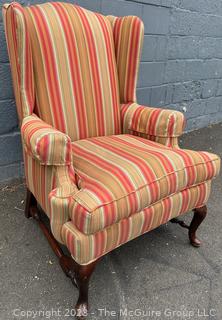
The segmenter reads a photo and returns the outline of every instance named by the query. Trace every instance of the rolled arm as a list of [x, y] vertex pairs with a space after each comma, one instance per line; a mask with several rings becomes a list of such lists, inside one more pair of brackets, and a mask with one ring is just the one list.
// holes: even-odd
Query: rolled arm
[[51, 126], [43, 121], [34, 114], [24, 118], [22, 123], [21, 130], [22, 138], [25, 151], [34, 158], [38, 160], [43, 165], [54, 165], [58, 166], [71, 165], [71, 139], [65, 134], [55, 129]]
[[185, 119], [183, 114], [178, 111], [158, 108], [154, 108], [142, 106], [135, 103], [130, 103], [126, 104], [121, 104], [121, 115], [122, 121], [123, 133], [129, 133], [147, 138], [154, 141], [161, 143], [168, 146], [174, 147], [178, 145], [177, 139], [183, 132], [185, 125]]
[[54, 176], [56, 179], [56, 188], [51, 191], [49, 195], [50, 211], [50, 223], [52, 232], [54, 236], [59, 242], [64, 243], [61, 234], [62, 226], [70, 220], [69, 211], [70, 213], [70, 206], [72, 197], [78, 190], [76, 185], [74, 169], [72, 165], [71, 146], [71, 139], [65, 134], [55, 129], [33, 114], [32, 115], [25, 117], [22, 122], [21, 131], [24, 149], [30, 156], [38, 161], [43, 165], [53, 166]]

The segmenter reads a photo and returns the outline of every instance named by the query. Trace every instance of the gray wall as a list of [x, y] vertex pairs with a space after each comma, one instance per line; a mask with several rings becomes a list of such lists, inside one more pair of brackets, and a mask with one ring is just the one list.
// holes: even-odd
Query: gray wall
[[[222, 1], [217, 0], [97, 0], [72, 0], [87, 8], [99, 11], [105, 14], [124, 15], [137, 15], [142, 18], [145, 24], [145, 39], [138, 85], [138, 101], [142, 104], [156, 106], [164, 106], [183, 111], [188, 119], [187, 130], [191, 130], [205, 126], [212, 123], [222, 121]], [[22, 158], [19, 134], [11, 81], [10, 71], [5, 42], [2, 18], [0, 18], [0, 181], [21, 176], [22, 172]], [[21, 3], [36, 3], [40, 1], [25, 1]]]

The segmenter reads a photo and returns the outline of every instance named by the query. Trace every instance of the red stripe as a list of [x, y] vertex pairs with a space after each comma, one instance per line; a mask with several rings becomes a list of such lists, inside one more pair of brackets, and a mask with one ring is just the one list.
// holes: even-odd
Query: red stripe
[[168, 123], [168, 127], [167, 130], [168, 136], [173, 136], [174, 132], [175, 119], [173, 115], [171, 115]]
[[129, 102], [134, 100], [135, 87], [136, 79], [137, 81], [136, 74], [136, 70], [138, 62], [137, 55], [138, 57], [138, 52], [140, 41], [139, 43], [140, 27], [140, 20], [137, 18], [133, 18], [132, 25], [133, 32], [132, 32], [130, 41], [129, 52], [129, 56], [130, 58], [128, 62], [128, 76], [126, 80], [126, 98]]
[[182, 203], [181, 208], [179, 213], [184, 213], [186, 211], [188, 204], [189, 206], [190, 198], [190, 193], [188, 189], [184, 190], [181, 193]]
[[[175, 170], [168, 157], [162, 153], [160, 152], [145, 148], [142, 147], [137, 145], [136, 148], [136, 149], [146, 153], [149, 155], [153, 155], [157, 157], [160, 161], [164, 169], [164, 172], [166, 172], [166, 174], [170, 174], [166, 177], [169, 181], [168, 185], [167, 183], [169, 189], [168, 191], [169, 193], [173, 193], [176, 191], [177, 185], [177, 176]], [[124, 140], [124, 145], [128, 145], [128, 146], [132, 147], [132, 154], [133, 152], [133, 148], [135, 148], [135, 145], [134, 145], [128, 141]], [[117, 137], [112, 137], [111, 139], [118, 141], [120, 143], [122, 143], [123, 142], [121, 138]]]
[[73, 28], [69, 21], [69, 15], [66, 9], [64, 8], [62, 3], [53, 3], [52, 1], [51, 5], [53, 5], [57, 12], [59, 16], [65, 35], [66, 44], [67, 44], [69, 60], [71, 77], [72, 77], [72, 81], [71, 86], [72, 84], [73, 95], [75, 99], [76, 106], [75, 110], [77, 115], [77, 121], [79, 125], [79, 139], [85, 139], [88, 135], [88, 131], [87, 124], [85, 120], [87, 118], [86, 109], [82, 87], [82, 83], [80, 67], [76, 49], [75, 36], [73, 32]]
[[110, 43], [109, 35], [106, 23], [105, 24], [104, 18], [100, 17], [102, 16], [98, 14], [96, 14], [102, 28], [106, 46], [106, 52], [108, 59], [109, 69], [109, 74], [111, 83], [112, 101], [113, 109], [113, 113], [115, 129], [115, 134], [118, 134], [120, 131], [120, 127], [119, 110], [119, 106], [116, 88], [116, 81], [115, 74], [113, 57], [112, 53], [113, 49], [111, 46], [111, 41]]
[[[12, 20], [11, 29], [13, 37], [14, 46], [15, 50], [14, 53], [17, 59], [16, 67], [18, 76], [19, 85], [21, 85], [21, 81], [20, 76], [21, 76], [20, 71], [20, 66], [18, 62], [18, 57], [17, 53], [18, 53], [17, 34], [16, 36], [17, 21], [15, 15], [15, 11], [13, 10], [11, 10], [11, 18]], [[11, 5], [15, 8], [21, 11], [21, 6], [19, 4], [15, 3]], [[7, 18], [7, 15], [6, 16]]]
[[26, 92], [29, 109], [30, 114], [32, 114], [34, 107], [34, 94], [33, 73], [32, 54], [29, 41], [29, 35], [27, 31], [27, 23], [25, 18], [24, 17], [25, 29], [25, 44], [26, 42], [25, 49], [25, 60], [23, 63], [27, 62], [26, 63], [25, 68], [25, 76], [24, 74], [25, 80], [25, 90]]
[[113, 30], [114, 37], [115, 49], [117, 61], [117, 65], [118, 63], [118, 61], [119, 55], [118, 55], [120, 47], [121, 39], [121, 30], [123, 22], [123, 19], [122, 18], [118, 18], [115, 20], [114, 27], [114, 32]]
[[132, 121], [130, 129], [134, 130], [138, 130], [140, 129], [139, 127], [140, 123], [139, 119], [141, 118], [141, 115], [144, 110], [144, 108], [142, 107], [137, 107], [133, 112]]
[[[74, 153], [80, 157], [87, 160], [91, 163], [98, 166], [99, 167], [103, 170], [107, 170], [110, 174], [111, 172], [114, 177], [117, 177], [121, 184], [124, 188], [127, 193], [131, 192], [134, 188], [130, 181], [129, 181], [127, 173], [125, 173], [117, 166], [114, 163], [110, 164], [104, 160], [99, 157], [99, 156], [95, 154], [91, 154], [90, 151], [82, 150], [79, 148], [75, 148]], [[102, 145], [97, 141], [93, 141], [93, 144]]]
[[62, 109], [62, 103], [60, 93], [59, 95], [60, 90], [58, 81], [57, 77], [55, 73], [56, 67], [55, 55], [53, 50], [52, 41], [48, 27], [44, 16], [39, 6], [31, 6], [30, 9], [35, 19], [39, 35], [39, 39], [41, 42], [41, 46], [44, 52], [43, 57], [45, 61], [46, 73], [46, 77], [48, 78], [47, 82], [49, 86], [49, 94], [51, 98], [53, 108], [55, 108], [55, 112], [53, 113], [55, 120], [55, 127], [65, 133], [65, 123], [63, 114]]
[[197, 202], [196, 203], [196, 207], [202, 206], [205, 199], [206, 198], [207, 190], [206, 184], [202, 184], [200, 185], [199, 186], [199, 198]]
[[205, 170], [207, 174], [206, 176], [206, 180], [208, 180], [215, 174], [215, 170], [213, 164], [213, 162], [212, 162], [210, 157], [204, 152], [199, 152], [204, 161], [207, 168], [206, 170]]
[[190, 157], [188, 153], [184, 152], [183, 150], [177, 149], [172, 149], [172, 153], [173, 152], [180, 155], [183, 159], [185, 166], [184, 170], [185, 168], [187, 179], [187, 186], [192, 185], [195, 183], [196, 177], [196, 172], [195, 168], [196, 166], [194, 165], [192, 157]]
[[[120, 155], [123, 159], [127, 159], [128, 160], [139, 168], [141, 172], [144, 176], [146, 181], [155, 181], [156, 179], [152, 171], [147, 165], [144, 160], [136, 156], [129, 151], [128, 153], [126, 150], [122, 151], [121, 146], [119, 148], [112, 145], [111, 146], [107, 143], [99, 141], [99, 139], [93, 139], [93, 144], [101, 146], [101, 147], [113, 152], [115, 154], [116, 154]], [[158, 188], [157, 184], [154, 184], [152, 188], [150, 188], [151, 198], [154, 199], [158, 198], [159, 191]], [[110, 171], [113, 165], [113, 164], [108, 166]], [[127, 177], [126, 175], [126, 179], [129, 180]], [[103, 163], [105, 163], [104, 160]]]
[[92, 31], [87, 18], [83, 9], [77, 6], [75, 6], [76, 10], [78, 13], [84, 26], [86, 32], [85, 33], [87, 39], [87, 43], [89, 51], [90, 65], [92, 69], [92, 82], [94, 85], [95, 91], [94, 89], [96, 106], [97, 112], [96, 112], [98, 120], [97, 119], [98, 129], [98, 135], [104, 135], [105, 133], [104, 115], [103, 108], [102, 94], [101, 89], [101, 85], [99, 75], [99, 69], [97, 56], [94, 38]]
[[147, 132], [152, 135], [156, 135], [156, 132], [157, 120], [161, 113], [162, 109], [153, 109], [151, 112], [151, 114], [149, 118], [149, 120], [147, 124], [148, 125], [150, 126], [147, 128]]
[[[105, 227], [112, 224], [116, 222], [117, 218], [116, 214], [116, 210], [113, 210], [113, 203], [110, 203], [108, 206], [104, 204], [113, 200], [112, 196], [107, 189], [101, 187], [103, 186], [96, 181], [92, 181], [89, 177], [85, 175], [80, 175], [82, 176], [80, 177], [84, 179], [84, 182], [87, 186], [87, 190], [91, 192], [100, 200], [103, 205], [104, 217], [104, 227]], [[79, 206], [74, 208], [72, 220], [76, 221], [76, 224], [80, 230], [84, 230], [84, 223], [89, 214], [87, 210], [80, 205], [77, 205]], [[79, 207], [81, 207], [81, 213], [80, 215], [80, 211]], [[99, 210], [99, 206], [95, 208]]]

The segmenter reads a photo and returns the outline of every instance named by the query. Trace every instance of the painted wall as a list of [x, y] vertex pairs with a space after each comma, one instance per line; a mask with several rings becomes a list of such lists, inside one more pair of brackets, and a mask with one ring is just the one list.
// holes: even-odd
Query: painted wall
[[[138, 100], [141, 104], [171, 108], [184, 112], [188, 121], [186, 130], [193, 130], [213, 123], [222, 121], [222, 1], [218, 0], [109, 0], [74, 0], [72, 1], [87, 8], [107, 14], [120, 15], [137, 15], [143, 19], [145, 26], [145, 38], [138, 87]], [[0, 181], [17, 177], [23, 175], [21, 146], [11, 80], [10, 70], [4, 34], [2, 17], [0, 17]], [[25, 1], [19, 1], [24, 4], [31, 4], [37, 3], [41, 1]], [[0, 5], [4, 2], [0, 0]]]

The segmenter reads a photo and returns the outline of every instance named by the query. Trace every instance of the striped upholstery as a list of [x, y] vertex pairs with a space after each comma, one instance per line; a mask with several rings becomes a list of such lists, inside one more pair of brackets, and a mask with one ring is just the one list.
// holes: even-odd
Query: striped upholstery
[[68, 136], [61, 132], [55, 129], [51, 126], [47, 124], [35, 115], [32, 115], [24, 118], [21, 128], [23, 143], [25, 151], [35, 158], [40, 161], [41, 164], [48, 165], [71, 165], [71, 140]]
[[33, 64], [35, 80], [36, 98], [36, 106], [35, 111], [39, 117], [59, 130], [69, 135], [72, 141], [94, 136], [100, 136], [120, 133], [120, 118], [118, 85], [114, 46], [111, 26], [108, 20], [103, 16], [86, 10], [72, 4], [55, 2], [25, 8], [26, 21], [28, 25], [33, 56]]
[[196, 207], [202, 206], [207, 202], [210, 192], [211, 181], [207, 182], [175, 194], [138, 213], [132, 215], [128, 218], [123, 219], [119, 222], [96, 233], [91, 235], [85, 235], [79, 231], [73, 223], [74, 222], [67, 222], [62, 227], [62, 238], [75, 260], [80, 264], [87, 264], [127, 242], [155, 228], [173, 218]]
[[26, 149], [23, 147], [23, 153], [24, 163], [26, 182], [28, 188], [33, 194], [43, 210], [44, 210], [49, 217], [50, 213], [50, 204], [48, 200], [48, 196], [51, 191], [52, 190], [57, 187], [56, 171], [54, 166], [46, 166], [39, 164], [41, 163], [24, 150]]
[[59, 242], [63, 243], [63, 240], [61, 236], [61, 229], [64, 223], [70, 221], [69, 212], [73, 196], [78, 193], [78, 189], [75, 183], [75, 176], [72, 176], [72, 172], [69, 171], [71, 167], [65, 166], [67, 167], [61, 166], [57, 167], [56, 178], [57, 179], [56, 188], [51, 191], [49, 195], [50, 203], [50, 220], [51, 230], [54, 236]]
[[73, 143], [73, 163], [77, 177], [77, 185], [80, 190], [77, 194], [73, 196], [73, 204], [71, 207], [71, 219], [81, 232], [88, 234], [94, 233], [122, 219], [142, 210], [153, 203], [168, 196], [184, 189], [211, 179], [218, 174], [220, 162], [218, 157], [210, 153], [176, 149], [169, 148], [142, 138], [130, 135], [117, 135], [119, 136], [100, 137], [85, 139]]
[[173, 110], [166, 110], [164, 109], [141, 106], [136, 103], [130, 103], [126, 104], [122, 104], [121, 109], [122, 129], [123, 133], [128, 133], [143, 137], [156, 142], [161, 143], [167, 146], [172, 147], [177, 147], [178, 143], [177, 139], [183, 132], [185, 125], [185, 120], [184, 115], [180, 112]]
[[108, 16], [113, 28], [113, 33], [115, 46], [116, 58], [119, 79], [120, 99], [121, 103], [136, 102], [136, 89], [138, 74], [141, 51], [143, 43], [144, 31], [144, 27], [143, 23], [139, 18], [135, 16], [117, 17], [112, 16]]
[[142, 21], [136, 17], [105, 17], [68, 3], [53, 2], [29, 7], [23, 7], [15, 2], [3, 6], [3, 14], [17, 108], [21, 125], [26, 181], [28, 187], [50, 219], [51, 229], [56, 239], [67, 246], [76, 261], [81, 264], [87, 264], [124, 243], [191, 209], [204, 205], [209, 198], [211, 181], [219, 172], [220, 161], [217, 156], [206, 152], [198, 152], [179, 149], [177, 140], [184, 127], [184, 116], [179, 112], [140, 106], [136, 102], [136, 86], [144, 29]]
[[13, 84], [16, 102], [17, 110], [20, 122], [21, 122], [23, 117], [27, 116], [33, 112], [35, 100], [34, 83], [34, 77], [32, 69], [32, 58], [31, 49], [28, 32], [27, 31], [28, 27], [26, 21], [23, 9], [20, 4], [14, 2], [10, 5], [4, 5], [3, 10], [4, 22], [10, 62], [12, 74]]
[[[62, 200], [62, 204], [65, 204], [65, 200], [68, 196], [73, 194], [73, 189], [76, 193], [77, 188], [75, 182], [75, 175], [74, 170], [72, 166], [49, 166], [41, 165], [40, 162], [23, 149], [25, 171], [26, 179], [26, 183], [28, 188], [34, 195], [41, 207], [50, 218], [52, 226], [54, 222], [62, 219], [62, 208], [58, 207], [55, 211], [54, 203], [57, 201], [49, 201], [49, 197], [50, 193], [57, 196], [59, 200]], [[66, 221], [70, 220], [68, 215]], [[53, 229], [57, 229], [56, 225]], [[57, 211], [61, 209], [61, 211]], [[54, 215], [58, 214], [58, 216]]]

